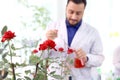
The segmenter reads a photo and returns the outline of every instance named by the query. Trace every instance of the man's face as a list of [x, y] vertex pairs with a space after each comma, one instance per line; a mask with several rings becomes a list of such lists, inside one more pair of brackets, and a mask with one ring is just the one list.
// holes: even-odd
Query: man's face
[[71, 25], [75, 25], [82, 19], [84, 11], [85, 8], [84, 3], [76, 4], [71, 1], [70, 1], [67, 6], [66, 9], [66, 15], [67, 19]]

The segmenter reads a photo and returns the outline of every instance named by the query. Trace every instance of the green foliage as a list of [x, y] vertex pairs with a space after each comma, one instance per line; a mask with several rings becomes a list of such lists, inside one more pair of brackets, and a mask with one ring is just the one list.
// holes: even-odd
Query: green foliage
[[0, 53], [1, 55], [4, 49], [0, 49]]
[[[21, 75], [22, 72], [16, 72], [15, 70], [15, 78], [14, 78], [13, 73], [13, 68], [15, 68], [14, 70], [21, 68], [28, 67], [26, 66], [31, 66], [31, 65], [35, 67], [36, 67], [37, 71], [36, 72], [36, 78], [35, 76], [34, 80], [47, 80], [47, 75], [48, 75], [57, 79], [62, 79], [62, 76], [60, 75], [56, 75], [55, 72], [56, 71], [54, 71], [50, 73], [47, 72], [47, 68], [53, 63], [57, 63], [59, 64], [56, 57], [54, 60], [53, 58], [49, 58], [49, 57], [43, 59], [41, 56], [38, 56], [34, 54], [31, 54], [31, 53], [30, 50], [31, 49], [35, 46], [29, 47], [29, 52], [31, 55], [30, 56], [29, 64], [26, 64], [26, 61], [19, 63], [20, 62], [15, 62], [13, 61], [13, 57], [16, 58], [21, 57], [20, 55], [19, 57], [16, 51], [16, 50], [20, 50], [22, 49], [26, 51], [26, 52], [22, 54], [25, 54], [28, 50], [27, 51], [28, 47], [27, 46], [20, 48], [16, 48], [16, 47], [13, 43], [12, 41], [14, 40], [8, 40], [4, 43], [2, 43], [2, 49], [0, 49], [0, 53], [2, 60], [2, 62], [0, 59], [0, 69], [5, 69], [8, 73], [9, 76], [5, 79], [7, 80], [11, 80], [12, 79], [11, 77], [12, 75], [14, 79], [16, 79], [17, 77], [17, 80], [31, 80], [30, 76], [29, 75], [34, 76], [34, 74], [32, 75], [33, 71], [32, 73], [31, 69], [27, 70], [24, 71], [25, 75], [22, 75], [25, 77], [21, 77], [22, 73]], [[3, 32], [7, 31], [7, 26], [3, 27], [3, 28], [1, 33], [5, 33]], [[45, 51], [48, 53], [49, 53], [49, 47], [48, 50]], [[38, 67], [37, 65], [38, 63]], [[35, 72], [35, 69], [34, 70]]]
[[37, 76], [32, 80], [40, 80], [38, 79], [44, 80], [45, 76], [45, 73], [41, 71], [38, 71]]
[[[3, 67], [7, 62], [8, 64], [8, 59], [7, 61], [6, 57], [8, 53], [9, 52], [5, 50], [8, 45], [8, 43], [2, 44], [3, 46], [4, 47], [0, 49], [0, 53], [2, 60], [2, 62], [0, 59], [0, 68], [4, 68]], [[2, 28], [1, 35], [3, 35], [7, 30], [7, 26], [5, 26]]]
[[[25, 76], [25, 80], [31, 80], [29, 77]], [[20, 80], [21, 80], [21, 79], [20, 78]]]
[[[8, 75], [12, 76], [13, 74], [12, 74], [13, 73], [11, 69], [12, 68], [12, 65], [11, 64], [13, 64], [13, 63], [11, 63], [11, 60], [9, 59], [12, 56], [12, 57], [18, 57], [18, 55], [14, 52], [17, 49], [15, 47], [14, 44], [11, 44], [9, 41], [2, 43], [2, 48], [0, 50], [1, 59], [0, 59], [0, 71], [2, 69], [3, 70], [5, 69], [8, 72]], [[14, 63], [14, 67], [25, 67], [28, 66], [25, 62], [24, 63]], [[3, 35], [7, 31], [7, 26], [4, 26], [1, 32], [1, 35]], [[20, 73], [15, 73], [16, 74], [16, 76], [20, 76]], [[8, 80], [10, 79], [11, 80], [9, 77], [5, 79]], [[9, 49], [11, 49], [9, 50]], [[2, 60], [1, 60], [2, 59]]]
[[25, 70], [26, 75], [27, 74], [31, 73], [31, 70]]
[[50, 20], [50, 17], [48, 15], [50, 14], [48, 12], [44, 7], [32, 6], [34, 11], [33, 18], [34, 16], [33, 23], [38, 24], [38, 26], [43, 27], [43, 29], [45, 29], [47, 24]]
[[1, 33], [1, 35], [3, 35], [5, 31], [6, 33], [7, 29], [7, 26], [5, 25], [2, 30]]
[[117, 80], [120, 80], [120, 78], [117, 78]]
[[34, 55], [30, 55], [30, 57], [29, 64], [34, 65], [38, 62], [39, 62], [40, 58], [38, 56]]
[[55, 75], [51, 76], [54, 77], [56, 79], [62, 80], [64, 78], [60, 75], [53, 74]]
[[33, 25], [33, 29], [34, 31], [38, 29], [37, 28], [43, 27], [41, 28], [45, 29], [47, 24], [48, 24], [51, 19], [49, 15], [49, 11], [44, 7], [36, 5], [30, 4], [29, 5], [28, 0], [18, 0], [19, 4], [20, 3], [26, 8], [30, 10], [32, 10], [33, 15], [31, 16], [32, 18], [30, 21], [32, 22], [28, 22], [23, 20], [21, 21], [24, 27], [32, 27]]

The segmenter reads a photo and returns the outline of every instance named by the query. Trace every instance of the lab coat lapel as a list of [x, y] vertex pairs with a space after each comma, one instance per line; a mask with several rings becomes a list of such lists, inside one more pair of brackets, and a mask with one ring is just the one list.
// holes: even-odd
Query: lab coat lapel
[[83, 32], [85, 29], [85, 28], [83, 21], [80, 27], [76, 33], [72, 41], [71, 46], [72, 48], [79, 49], [81, 45], [81, 43], [84, 37], [85, 36]]

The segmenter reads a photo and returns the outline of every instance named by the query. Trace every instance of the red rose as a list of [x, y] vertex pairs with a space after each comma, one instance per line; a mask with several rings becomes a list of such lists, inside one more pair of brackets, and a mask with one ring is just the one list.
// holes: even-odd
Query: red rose
[[38, 50], [35, 49], [31, 52], [34, 54], [38, 53]]
[[7, 31], [7, 33], [6, 31], [2, 37], [2, 38], [1, 42], [5, 42], [6, 40], [10, 40], [14, 38], [15, 37], [16, 37], [15, 33], [10, 31]]
[[74, 67], [77, 68], [82, 68], [86, 65], [83, 65], [80, 59], [76, 58], [74, 58]]
[[40, 50], [46, 50], [48, 48], [56, 50], [55, 47], [56, 45], [54, 41], [52, 40], [47, 40], [42, 43], [44, 44], [40, 44], [39, 49]]
[[40, 44], [39, 46], [39, 50], [46, 50], [47, 49], [47, 45], [45, 44]]
[[68, 47], [67, 53], [70, 54], [74, 52], [74, 50], [69, 48]]
[[61, 47], [57, 50], [59, 50], [59, 52], [63, 52], [65, 50]]
[[51, 49], [55, 48], [56, 45], [54, 41], [52, 40], [47, 40], [42, 44], [45, 44]]

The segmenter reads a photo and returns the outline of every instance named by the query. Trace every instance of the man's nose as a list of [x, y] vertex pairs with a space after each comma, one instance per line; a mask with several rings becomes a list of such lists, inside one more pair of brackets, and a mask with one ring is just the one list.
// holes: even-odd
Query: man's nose
[[73, 14], [72, 17], [73, 20], [76, 20], [77, 19], [77, 15], [75, 14]]

